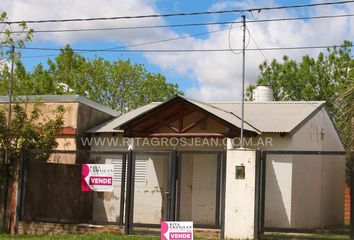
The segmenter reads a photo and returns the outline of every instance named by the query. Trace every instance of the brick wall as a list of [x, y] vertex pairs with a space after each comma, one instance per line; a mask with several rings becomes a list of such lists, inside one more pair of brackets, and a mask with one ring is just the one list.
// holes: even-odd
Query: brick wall
[[119, 226], [104, 226], [82, 225], [53, 223], [38, 222], [20, 221], [18, 227], [18, 234], [44, 235], [55, 235], [66, 234], [89, 233], [123, 233], [123, 227]]
[[350, 189], [346, 184], [345, 189], [345, 203], [344, 205], [345, 221], [349, 221], [350, 219]]

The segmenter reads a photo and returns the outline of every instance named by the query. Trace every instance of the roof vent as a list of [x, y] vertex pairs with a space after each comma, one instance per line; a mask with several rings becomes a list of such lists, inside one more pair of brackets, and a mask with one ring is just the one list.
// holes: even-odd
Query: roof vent
[[253, 90], [252, 94], [253, 98], [253, 101], [258, 102], [262, 102], [273, 101], [273, 91], [270, 87], [266, 86], [258, 86]]

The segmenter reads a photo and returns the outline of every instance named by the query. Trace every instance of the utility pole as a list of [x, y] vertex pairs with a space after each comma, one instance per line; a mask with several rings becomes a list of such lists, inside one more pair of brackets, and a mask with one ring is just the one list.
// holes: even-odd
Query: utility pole
[[245, 42], [246, 24], [246, 19], [245, 15], [242, 15], [243, 36], [242, 58], [242, 95], [241, 114], [241, 123], [240, 144], [240, 148], [243, 148], [244, 144], [244, 97], [245, 79]]
[[[11, 128], [11, 124], [12, 106], [12, 93], [13, 89], [14, 71], [15, 53], [15, 46], [13, 45], [12, 44], [10, 53], [11, 63], [11, 73], [9, 86], [8, 97], [8, 123], [7, 121], [8, 132], [10, 135]], [[5, 157], [5, 163], [7, 164], [9, 163], [8, 154], [8, 147], [6, 148]]]
[[16, 46], [12, 45], [11, 50], [11, 61], [12, 59], [11, 66], [11, 75], [9, 89], [8, 98], [9, 96], [9, 102], [8, 119], [8, 126], [9, 132], [11, 129], [11, 117], [12, 111], [11, 107], [12, 103], [12, 93], [13, 89], [14, 71], [15, 53], [15, 47]]
[[[2, 227], [2, 232], [6, 231], [7, 233], [7, 212], [8, 201], [9, 185], [10, 181], [9, 170], [9, 163], [10, 165], [9, 156], [9, 146], [6, 146], [5, 151], [6, 178], [4, 200], [3, 212]], [[13, 87], [14, 73], [15, 53], [15, 46], [13, 45], [12, 44], [10, 53], [11, 63], [11, 73], [9, 86], [8, 97], [9, 98], [8, 105], [8, 120], [7, 124], [8, 130], [8, 134], [10, 134], [11, 130], [11, 124], [12, 104], [12, 95]], [[11, 144], [10, 142], [7, 144]]]

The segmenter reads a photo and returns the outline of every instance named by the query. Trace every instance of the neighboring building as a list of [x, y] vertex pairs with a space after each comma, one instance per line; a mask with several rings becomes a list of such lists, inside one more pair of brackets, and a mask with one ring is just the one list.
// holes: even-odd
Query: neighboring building
[[[127, 141], [122, 138], [136, 138], [128, 145], [136, 150], [174, 150], [181, 151], [181, 161], [178, 200], [181, 207], [178, 213], [180, 220], [192, 220], [196, 226], [219, 226], [214, 217], [222, 214], [216, 203], [220, 198], [218, 190], [218, 162], [216, 156], [182, 152], [186, 150], [220, 150], [233, 148], [230, 139], [240, 136], [241, 120], [241, 102], [201, 102], [181, 96], [177, 96], [163, 103], [152, 103], [122, 115], [97, 126], [88, 131], [94, 139], [116, 139], [116, 142], [102, 140], [98, 145], [93, 144], [90, 150], [126, 151], [128, 147]], [[265, 226], [277, 228], [296, 228], [309, 229], [344, 224], [344, 196], [345, 160], [343, 156], [307, 156], [297, 155], [279, 156], [271, 155], [267, 158], [265, 205]], [[313, 151], [343, 151], [344, 149], [334, 125], [325, 107], [325, 103], [320, 101], [298, 102], [266, 101], [268, 102], [246, 102], [244, 130], [247, 141], [246, 148], [258, 149]], [[168, 164], [169, 156], [157, 156], [151, 155], [138, 156], [136, 166], [137, 170], [134, 203], [134, 223], [147, 224], [159, 224], [160, 220], [166, 218], [166, 192], [168, 181]], [[114, 194], [96, 194], [94, 200], [93, 219], [99, 221], [114, 221], [119, 218], [120, 190], [120, 179], [116, 178]], [[228, 138], [228, 144], [209, 145], [183, 144], [176, 146], [161, 144], [152, 144], [152, 142], [166, 138], [171, 139], [187, 138], [187, 142], [194, 138], [220, 139]], [[121, 158], [114, 156], [102, 156], [94, 159], [100, 163], [113, 163], [121, 170]], [[149, 138], [149, 144], [138, 143], [141, 137]]]
[[[64, 115], [64, 126], [62, 130], [58, 135], [57, 139], [58, 145], [57, 150], [73, 150], [90, 149], [82, 145], [82, 138], [87, 136], [86, 131], [96, 125], [109, 120], [119, 115], [119, 113], [107, 107], [79, 95], [36, 95], [34, 96], [14, 96], [13, 104], [19, 103], [24, 104], [29, 103], [27, 107], [28, 111], [32, 108], [33, 104], [39, 102], [42, 115], [39, 120], [53, 117], [53, 112], [58, 106], [62, 105], [66, 111]], [[0, 96], [0, 107], [8, 108], [8, 96]], [[61, 158], [61, 162], [71, 162], [73, 160]]]

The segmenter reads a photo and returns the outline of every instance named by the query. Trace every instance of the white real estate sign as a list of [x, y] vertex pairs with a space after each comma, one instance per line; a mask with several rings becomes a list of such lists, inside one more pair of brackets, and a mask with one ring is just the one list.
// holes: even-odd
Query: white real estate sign
[[114, 168], [113, 164], [83, 164], [82, 167], [82, 172], [81, 191], [85, 191], [89, 192], [93, 191], [100, 192], [112, 192], [113, 190], [113, 178]]
[[161, 221], [161, 240], [193, 240], [193, 222], [185, 221]]

